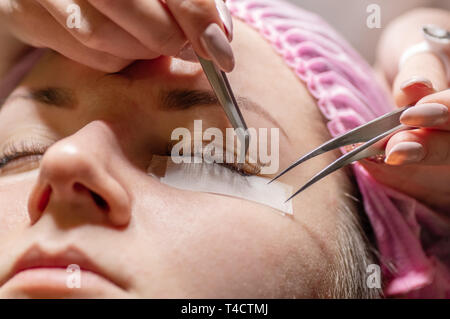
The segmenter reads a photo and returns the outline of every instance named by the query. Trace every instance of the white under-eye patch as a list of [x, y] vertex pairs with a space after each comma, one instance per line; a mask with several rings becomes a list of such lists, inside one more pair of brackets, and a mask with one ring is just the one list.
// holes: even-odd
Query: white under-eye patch
[[153, 176], [159, 179], [161, 183], [176, 188], [186, 190], [209, 193], [224, 195], [244, 199], [268, 206], [277, 210], [284, 214], [293, 215], [292, 201], [285, 202], [292, 192], [292, 187], [277, 181], [269, 184], [270, 179], [258, 176], [243, 176], [238, 173], [218, 164], [198, 163], [185, 163], [177, 164], [172, 161], [170, 157], [164, 157], [154, 156], [151, 164], [148, 169], [148, 174]]

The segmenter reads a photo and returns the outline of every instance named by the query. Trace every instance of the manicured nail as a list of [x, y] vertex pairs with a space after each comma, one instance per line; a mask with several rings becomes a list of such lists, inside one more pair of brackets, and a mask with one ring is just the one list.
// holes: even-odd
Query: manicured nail
[[413, 87], [418, 88], [433, 90], [434, 89], [433, 85], [431, 81], [424, 77], [419, 76], [415, 76], [411, 78], [410, 79], [403, 82], [400, 87], [403, 90], [405, 90]]
[[228, 8], [223, 0], [215, 0], [217, 10], [227, 33], [228, 40], [232, 42], [233, 34], [233, 26], [232, 17]]
[[387, 155], [385, 162], [390, 165], [396, 165], [411, 164], [420, 162], [425, 156], [425, 151], [423, 147], [420, 143], [414, 142], [401, 142], [393, 147]]
[[213, 23], [208, 26], [204, 32], [201, 37], [201, 41], [204, 48], [208, 53], [213, 61], [225, 72], [229, 72], [233, 70], [235, 63], [233, 52], [227, 38], [221, 28], [217, 24]]
[[402, 124], [413, 126], [433, 126], [440, 125], [446, 123], [449, 119], [449, 112], [447, 107], [441, 104], [435, 103], [431, 103], [427, 104], [423, 104], [417, 105], [408, 109], [401, 115], [400, 120]]

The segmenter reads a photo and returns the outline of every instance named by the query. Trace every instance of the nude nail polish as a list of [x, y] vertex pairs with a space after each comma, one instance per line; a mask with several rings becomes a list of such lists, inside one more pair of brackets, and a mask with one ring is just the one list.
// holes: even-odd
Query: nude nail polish
[[434, 87], [431, 81], [424, 77], [419, 76], [415, 76], [405, 81], [401, 84], [400, 88], [403, 90], [413, 87], [417, 87], [425, 89], [433, 90], [435, 88]]
[[449, 119], [449, 112], [447, 106], [436, 103], [429, 103], [427, 104], [423, 104], [417, 105], [408, 109], [401, 115], [400, 119], [401, 123], [406, 125], [417, 126], [433, 126], [440, 125], [446, 123]]
[[425, 156], [425, 152], [424, 148], [420, 143], [414, 142], [401, 142], [393, 147], [387, 155], [385, 162], [390, 165], [397, 165], [412, 164], [420, 162]]
[[202, 35], [200, 39], [202, 44], [204, 48], [210, 56], [213, 61], [225, 72], [229, 72], [233, 70], [235, 63], [233, 52], [231, 47], [226, 36], [218, 24], [212, 23], [206, 29]]
[[233, 26], [232, 17], [224, 1], [222, 0], [215, 0], [217, 10], [221, 19], [225, 29], [226, 29], [227, 35], [229, 41], [232, 41], [233, 35]]

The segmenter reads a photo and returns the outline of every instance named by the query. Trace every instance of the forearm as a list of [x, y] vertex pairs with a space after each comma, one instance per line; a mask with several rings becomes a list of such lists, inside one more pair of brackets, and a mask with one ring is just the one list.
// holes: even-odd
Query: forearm
[[421, 27], [425, 24], [434, 24], [446, 29], [450, 29], [450, 12], [445, 10], [426, 8], [420, 8], [409, 12], [399, 17], [390, 24], [388, 26], [383, 34], [378, 47], [377, 54], [377, 65], [383, 72], [389, 83], [392, 83], [394, 78], [398, 72], [398, 64], [401, 56], [406, 49], [412, 45], [416, 44], [424, 40], [421, 31]]

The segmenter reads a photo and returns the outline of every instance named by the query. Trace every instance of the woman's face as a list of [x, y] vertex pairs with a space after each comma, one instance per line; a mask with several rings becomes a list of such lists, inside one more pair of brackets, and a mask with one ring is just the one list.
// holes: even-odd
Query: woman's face
[[[314, 297], [333, 281], [328, 276], [334, 264], [337, 216], [335, 210], [339, 187], [336, 176], [316, 185], [293, 200], [294, 217], [286, 217], [269, 207], [253, 202], [228, 196], [175, 189], [148, 175], [147, 169], [154, 155], [166, 156], [172, 130], [178, 127], [192, 128], [195, 120], [203, 119], [203, 130], [209, 127], [227, 128], [229, 124], [221, 106], [207, 103], [203, 99], [189, 100], [181, 91], [209, 91], [209, 85], [199, 65], [164, 57], [153, 61], [137, 62], [119, 74], [109, 75], [88, 69], [54, 53], [45, 55], [0, 110], [0, 150], [26, 150], [24, 155], [0, 168], [0, 297], [191, 297]], [[236, 30], [233, 45], [238, 67], [228, 76], [235, 93], [256, 104], [242, 105], [242, 112], [250, 128], [280, 128], [280, 168], [284, 168], [302, 154], [325, 139], [320, 133], [324, 128], [314, 102], [304, 86], [265, 40], [245, 25], [235, 20]], [[330, 159], [324, 157], [296, 169], [281, 181], [297, 188]], [[65, 270], [70, 263], [81, 266], [81, 288], [70, 288], [66, 281], [71, 274]], [[40, 269], [17, 272], [35, 266]]]

